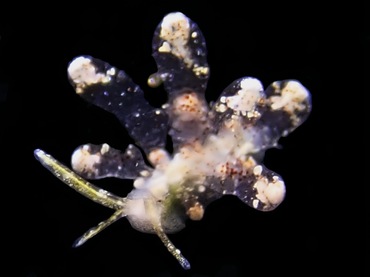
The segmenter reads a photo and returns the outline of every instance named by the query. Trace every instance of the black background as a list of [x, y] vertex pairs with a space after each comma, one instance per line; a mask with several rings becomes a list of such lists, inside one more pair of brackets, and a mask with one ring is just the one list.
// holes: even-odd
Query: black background
[[[335, 174], [329, 165], [336, 162], [339, 143], [335, 124], [338, 98], [333, 90], [327, 90], [325, 82], [334, 66], [331, 62], [333, 39], [332, 34], [338, 27], [333, 19], [328, 17], [333, 11], [313, 2], [309, 2], [261, 1], [257, 3], [228, 1], [220, 4], [192, 2], [177, 4], [172, 1], [138, 1], [116, 5], [107, 1], [78, 8], [71, 4], [10, 7], [1, 10], [0, 66], [1, 114], [5, 121], [3, 166], [4, 214], [2, 226], [6, 257], [5, 264], [11, 265], [11, 276], [243, 276], [293, 273], [299, 276], [304, 273], [330, 272], [344, 267], [334, 258], [348, 244], [333, 228], [337, 205], [341, 204], [334, 194], [338, 184]], [[280, 174], [285, 180], [287, 191], [286, 199], [276, 210], [266, 213], [255, 211], [233, 197], [225, 197], [209, 205], [202, 221], [188, 223], [184, 230], [169, 237], [188, 259], [193, 268], [185, 272], [155, 236], [141, 233], [133, 229], [124, 218], [76, 250], [71, 247], [73, 241], [91, 227], [110, 216], [111, 211], [81, 196], [56, 179], [33, 158], [33, 149], [41, 148], [69, 166], [70, 156], [76, 147], [85, 143], [106, 143], [123, 150], [131, 140], [114, 116], [85, 102], [75, 94], [67, 79], [66, 67], [74, 57], [82, 54], [91, 55], [126, 71], [145, 92], [147, 98], [153, 105], [160, 106], [165, 98], [164, 88], [151, 89], [146, 86], [147, 77], [157, 69], [151, 54], [151, 42], [154, 30], [166, 13], [180, 10], [198, 24], [206, 40], [211, 73], [206, 96], [208, 100], [215, 100], [224, 88], [237, 78], [251, 76], [258, 78], [266, 87], [275, 80], [297, 79], [312, 92], [313, 111], [307, 121], [287, 137], [280, 140], [281, 149], [271, 149], [266, 154], [265, 165]], [[113, 179], [94, 181], [95, 184], [122, 196], [126, 195], [132, 188], [131, 182]]]

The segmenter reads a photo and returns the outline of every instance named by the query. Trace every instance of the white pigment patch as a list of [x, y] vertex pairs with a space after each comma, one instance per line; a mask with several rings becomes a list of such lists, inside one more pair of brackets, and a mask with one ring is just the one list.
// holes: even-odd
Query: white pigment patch
[[[297, 81], [289, 81], [286, 85], [280, 92], [278, 91], [280, 95], [276, 95], [270, 97], [271, 105], [272, 110], [278, 110], [282, 109], [290, 114], [294, 114], [295, 111], [300, 111], [304, 110], [306, 106], [303, 104], [308, 97], [309, 97], [309, 93], [305, 87], [301, 83]], [[272, 85], [275, 87], [278, 87], [277, 83]]]
[[148, 177], [150, 174], [151, 173], [147, 170], [142, 170], [141, 172], [140, 170], [140, 175], [144, 177]]
[[107, 72], [107, 74], [101, 73], [97, 73], [94, 65], [90, 58], [82, 57], [75, 58], [69, 65], [68, 70], [68, 74], [70, 78], [76, 86], [76, 93], [83, 93], [85, 87], [93, 84], [102, 83], [106, 83], [110, 81], [113, 74], [115, 74], [115, 68], [110, 68]]
[[110, 147], [108, 144], [104, 143], [101, 148], [100, 151], [101, 154], [103, 155], [109, 151]]
[[275, 176], [273, 182], [268, 182], [267, 178], [263, 178], [257, 181], [253, 186], [257, 189], [257, 193], [256, 197], [267, 206], [276, 205], [280, 204], [283, 200], [285, 196], [285, 192], [286, 192], [284, 183], [279, 177]]
[[209, 67], [201, 66], [194, 66], [193, 71], [194, 72], [196, 76], [208, 76], [209, 74]]
[[222, 113], [226, 111], [227, 111], [227, 106], [224, 104], [218, 104], [220, 105], [216, 105], [216, 108], [215, 106], [216, 111]]
[[267, 180], [264, 178], [259, 180], [254, 184], [254, 188], [258, 189], [257, 190], [257, 192], [256, 196], [258, 199], [259, 200], [265, 204], [268, 204], [268, 199], [266, 197], [264, 192], [267, 186]]
[[179, 12], [174, 12], [176, 13], [171, 13], [165, 16], [161, 24], [160, 37], [164, 42], [158, 50], [160, 52], [169, 52], [173, 55], [184, 61], [184, 62], [189, 69], [193, 66], [194, 62], [191, 56], [191, 53], [187, 45], [190, 35], [190, 26], [189, 19], [183, 14]]
[[71, 164], [73, 169], [78, 172], [82, 172], [93, 173], [98, 174], [97, 170], [94, 166], [96, 165], [94, 164], [99, 164], [101, 160], [101, 156], [97, 154], [91, 154], [89, 151], [90, 149], [88, 145], [84, 145], [84, 146], [74, 151], [73, 155], [72, 153]]
[[282, 180], [278, 180], [278, 181], [270, 183], [268, 185], [264, 192], [265, 195], [269, 202], [270, 203], [274, 205], [278, 205], [279, 204], [283, 201], [285, 194], [285, 185], [283, 181]]
[[263, 90], [263, 87], [260, 81], [254, 78], [246, 78], [240, 81], [240, 90], [233, 96], [226, 97], [226, 103], [229, 108], [239, 113], [245, 113], [249, 112], [254, 111], [256, 105], [261, 98]]
[[204, 185], [200, 185], [199, 187], [198, 185], [198, 191], [201, 193], [205, 191], [206, 189]]
[[[141, 177], [139, 177], [135, 179], [133, 185], [136, 189], [139, 189], [144, 187], [145, 183], [145, 179]], [[145, 177], [146, 177], [148, 176], [142, 175]]]
[[253, 174], [257, 176], [261, 175], [263, 169], [261, 165], [256, 165], [258, 166], [255, 166], [253, 170]]
[[161, 52], [169, 53], [171, 51], [171, 47], [169, 43], [167, 41], [163, 42], [163, 43], [161, 47], [159, 47], [158, 51]]

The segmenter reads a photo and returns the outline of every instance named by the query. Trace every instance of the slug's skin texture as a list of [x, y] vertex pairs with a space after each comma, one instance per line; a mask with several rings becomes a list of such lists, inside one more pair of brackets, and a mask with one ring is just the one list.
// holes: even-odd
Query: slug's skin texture
[[[158, 71], [149, 77], [148, 86], [155, 87], [163, 84], [168, 94], [168, 101], [160, 108], [154, 108], [145, 100], [143, 92], [124, 71], [92, 56], [80, 56], [73, 59], [68, 66], [68, 77], [77, 94], [87, 101], [115, 115], [133, 138], [136, 145], [130, 145], [123, 151], [113, 148], [106, 143], [99, 145], [87, 144], [77, 147], [72, 155], [71, 170], [40, 149], [35, 150], [35, 156], [44, 166], [65, 183], [90, 199], [115, 210], [113, 216], [87, 232], [73, 244], [79, 246], [121, 217], [126, 217], [134, 228], [142, 232], [157, 234], [171, 253], [185, 269], [190, 268], [190, 264], [169, 240], [166, 234], [176, 232], [184, 228], [186, 219], [201, 220], [208, 204], [224, 195], [234, 195], [253, 208], [262, 211], [274, 210], [283, 200], [285, 195], [285, 186], [282, 177], [264, 166], [261, 161], [266, 150], [276, 146], [280, 137], [286, 136], [305, 121], [311, 110], [311, 99], [309, 91], [296, 80], [275, 81], [265, 89], [258, 79], [248, 76], [237, 79], [222, 91], [217, 101], [209, 105], [204, 97], [210, 73], [206, 58], [206, 46], [204, 38], [197, 25], [180, 12], [167, 14], [155, 30], [152, 47]], [[133, 190], [125, 197], [119, 197], [97, 187], [87, 181], [106, 177], [113, 177], [133, 180]], [[172, 137], [173, 152], [169, 153], [165, 148], [167, 133]], [[139, 147], [143, 150], [149, 163], [145, 162]]]

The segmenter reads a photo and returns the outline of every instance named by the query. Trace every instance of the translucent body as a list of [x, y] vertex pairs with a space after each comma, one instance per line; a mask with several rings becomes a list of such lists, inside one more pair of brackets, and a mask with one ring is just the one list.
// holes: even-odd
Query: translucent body
[[[97, 145], [87, 144], [79, 146], [74, 152], [71, 161], [73, 171], [40, 149], [35, 150], [35, 156], [44, 166], [65, 183], [90, 199], [115, 210], [112, 217], [91, 229], [75, 242], [75, 247], [80, 245], [120, 218], [126, 217], [134, 228], [142, 232], [155, 233], [185, 269], [190, 268], [190, 264], [167, 238], [166, 234], [176, 232], [184, 228], [186, 218], [201, 220], [208, 204], [226, 194], [234, 195], [253, 208], [263, 211], [269, 211], [275, 208], [283, 201], [285, 194], [285, 184], [280, 176], [262, 165], [262, 159], [266, 150], [275, 146], [280, 137], [287, 135], [304, 122], [311, 110], [310, 93], [296, 80], [275, 81], [265, 90], [259, 80], [249, 77], [237, 79], [224, 89], [217, 101], [209, 106], [204, 96], [210, 72], [206, 58], [206, 43], [197, 25], [179, 11], [166, 15], [155, 31], [153, 41], [153, 55], [159, 71], [149, 77], [148, 84], [153, 87], [163, 84], [168, 94], [168, 102], [161, 108], [154, 108], [145, 100], [143, 92], [124, 71], [118, 69], [105, 62], [90, 56], [80, 56], [72, 60], [68, 68], [69, 79], [77, 94], [86, 100], [115, 115], [133, 138], [136, 145], [129, 145], [125, 151], [112, 148], [107, 144]], [[107, 177], [114, 177], [124, 179], [133, 179], [134, 189], [125, 197], [119, 197], [97, 187], [87, 181]], [[170, 153], [165, 149], [167, 133], [172, 137], [174, 152]], [[150, 163], [146, 164], [138, 147], [142, 148]]]

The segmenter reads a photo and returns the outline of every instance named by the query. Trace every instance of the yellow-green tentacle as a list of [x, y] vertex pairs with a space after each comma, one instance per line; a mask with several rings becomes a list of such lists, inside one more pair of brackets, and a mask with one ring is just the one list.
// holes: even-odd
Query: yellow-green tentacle
[[55, 159], [50, 155], [39, 149], [36, 149], [34, 152], [36, 159], [46, 168], [58, 178], [70, 187], [86, 197], [104, 206], [117, 210], [123, 210], [125, 202], [125, 198], [119, 197], [105, 190], [95, 186], [81, 177], [75, 173], [70, 169]]

